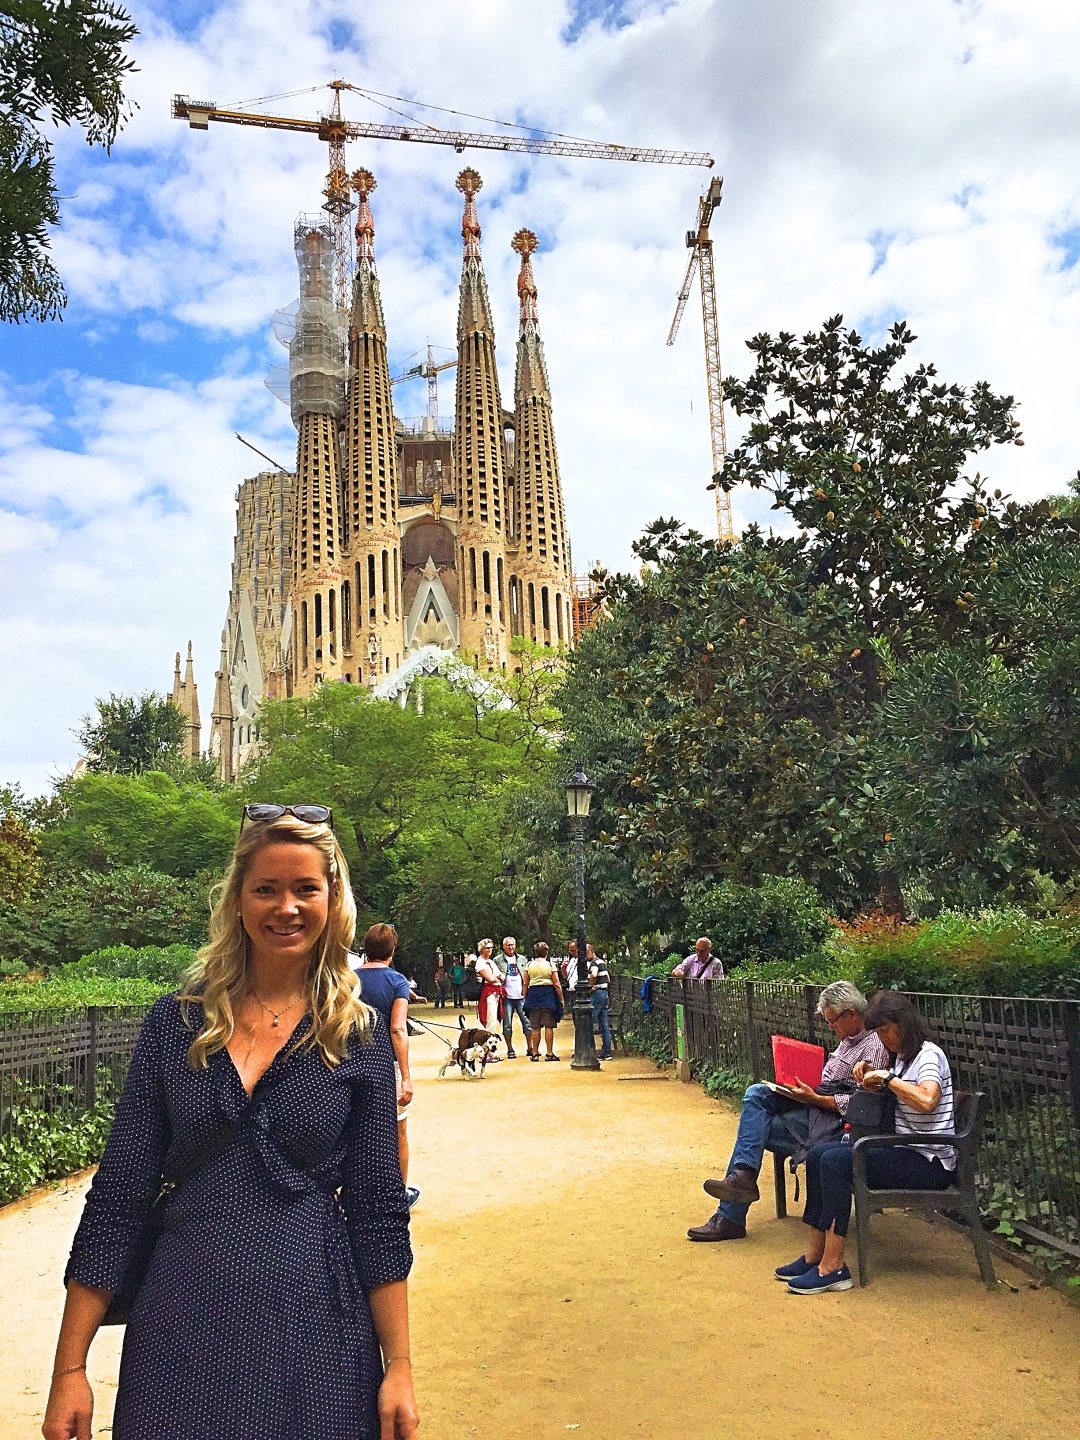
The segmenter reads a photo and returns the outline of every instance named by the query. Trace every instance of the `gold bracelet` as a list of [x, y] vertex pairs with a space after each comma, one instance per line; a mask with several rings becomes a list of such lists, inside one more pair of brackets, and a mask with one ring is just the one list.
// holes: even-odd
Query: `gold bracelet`
[[67, 1367], [54, 1372], [51, 1378], [54, 1380], [73, 1373], [85, 1372], [87, 1368], [86, 1362]]

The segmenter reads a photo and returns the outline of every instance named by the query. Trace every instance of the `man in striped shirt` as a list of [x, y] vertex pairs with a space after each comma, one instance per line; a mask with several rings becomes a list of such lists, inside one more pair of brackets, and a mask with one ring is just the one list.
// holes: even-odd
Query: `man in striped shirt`
[[597, 956], [592, 946], [587, 944], [588, 975], [590, 987], [594, 1029], [598, 1029], [601, 1036], [602, 1046], [599, 1058], [603, 1061], [613, 1058], [613, 1038], [610, 1023], [609, 998], [609, 973], [606, 961]]
[[[688, 1238], [694, 1241], [719, 1241], [746, 1237], [746, 1216], [750, 1205], [760, 1198], [757, 1180], [766, 1150], [773, 1147], [789, 1153], [794, 1141], [804, 1143], [808, 1139], [810, 1106], [834, 1113], [838, 1130], [842, 1126], [850, 1099], [850, 1094], [821, 1094], [799, 1081], [783, 1096], [762, 1083], [749, 1086], [744, 1095], [737, 1136], [725, 1179], [708, 1179], [703, 1186], [707, 1193], [721, 1202], [708, 1221], [687, 1231]], [[840, 980], [823, 988], [816, 1009], [840, 1040], [836, 1048], [827, 1059], [821, 1076], [824, 1084], [853, 1084], [853, 1068], [861, 1061], [870, 1069], [889, 1066], [889, 1056], [878, 1036], [864, 1026], [868, 1001], [852, 983]]]

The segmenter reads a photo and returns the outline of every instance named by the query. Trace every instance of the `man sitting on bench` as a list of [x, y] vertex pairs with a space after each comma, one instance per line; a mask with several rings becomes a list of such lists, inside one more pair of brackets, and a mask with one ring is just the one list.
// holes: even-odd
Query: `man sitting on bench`
[[[746, 1237], [746, 1217], [749, 1206], [760, 1198], [757, 1180], [766, 1150], [788, 1154], [806, 1146], [809, 1135], [810, 1106], [833, 1113], [841, 1127], [850, 1097], [846, 1094], [820, 1094], [802, 1082], [795, 1083], [790, 1096], [779, 1094], [764, 1084], [751, 1084], [744, 1093], [736, 1141], [725, 1180], [709, 1179], [704, 1184], [704, 1191], [721, 1202], [707, 1222], [686, 1231], [691, 1241], [721, 1241]], [[822, 1071], [822, 1088], [853, 1083], [852, 1071], [858, 1061], [865, 1061], [868, 1069], [888, 1067], [889, 1057], [877, 1035], [865, 1028], [864, 1019], [869, 1002], [851, 982], [837, 981], [823, 988], [816, 1009], [840, 1040]]]

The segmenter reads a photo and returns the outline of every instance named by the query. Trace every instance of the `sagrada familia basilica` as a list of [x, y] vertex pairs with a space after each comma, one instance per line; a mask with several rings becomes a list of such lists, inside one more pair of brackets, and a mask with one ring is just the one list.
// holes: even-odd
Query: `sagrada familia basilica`
[[[370, 198], [376, 186], [370, 171], [357, 171], [356, 267], [346, 333], [334, 297], [335, 254], [330, 224], [320, 217], [297, 221], [295, 243], [300, 276], [300, 301], [276, 317], [275, 327], [289, 354], [287, 394], [298, 436], [295, 472], [267, 470], [242, 483], [239, 491], [230, 595], [211, 716], [210, 751], [230, 781], [258, 742], [258, 708], [263, 699], [310, 695], [320, 684], [341, 680], [402, 700], [418, 675], [465, 665], [480, 674], [514, 668], [513, 640], [519, 636], [555, 649], [572, 644], [574, 619], [572, 572], [532, 259], [538, 238], [527, 228], [517, 231], [519, 317], [513, 409], [503, 406], [476, 199], [483, 181], [471, 167], [456, 178], [464, 199], [463, 258], [458, 307], [455, 412], [451, 429], [432, 411], [415, 423], [395, 418]], [[201, 722], [190, 647], [183, 679], [178, 654], [171, 697], [187, 721], [188, 754], [199, 754]]]

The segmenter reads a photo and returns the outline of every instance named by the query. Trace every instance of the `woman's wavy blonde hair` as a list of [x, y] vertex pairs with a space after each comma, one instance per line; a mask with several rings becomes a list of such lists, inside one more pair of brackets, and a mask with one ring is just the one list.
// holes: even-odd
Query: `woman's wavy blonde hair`
[[326, 1065], [334, 1066], [345, 1057], [350, 1034], [369, 1042], [376, 1012], [360, 1001], [348, 957], [355, 930], [356, 912], [346, 861], [329, 825], [303, 822], [287, 814], [272, 822], [246, 824], [240, 834], [227, 873], [217, 890], [209, 925], [209, 939], [185, 979], [180, 998], [185, 1023], [194, 1030], [190, 1007], [194, 1002], [202, 1007], [203, 1019], [187, 1054], [193, 1069], [205, 1068], [213, 1054], [226, 1047], [234, 1032], [236, 1008], [249, 988], [250, 940], [242, 924], [240, 899], [243, 885], [255, 855], [268, 845], [281, 842], [314, 846], [323, 859], [330, 892], [327, 923], [313, 950], [308, 971], [308, 1002], [313, 1020], [297, 1048], [318, 1048]]

